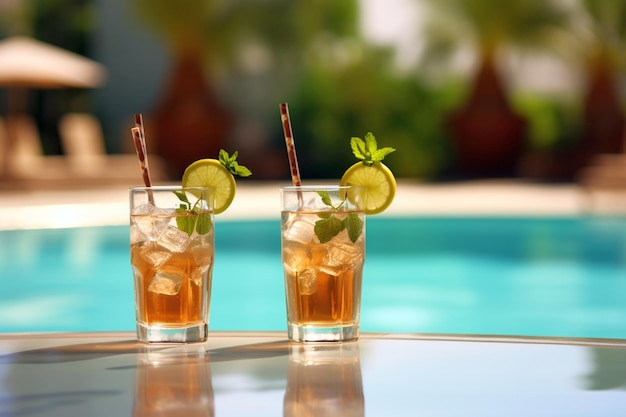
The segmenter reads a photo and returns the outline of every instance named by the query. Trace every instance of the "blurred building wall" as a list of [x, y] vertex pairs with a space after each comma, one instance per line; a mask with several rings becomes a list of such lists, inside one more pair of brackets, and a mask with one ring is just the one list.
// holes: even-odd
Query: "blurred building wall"
[[159, 39], [143, 28], [135, 18], [127, 0], [95, 0], [97, 23], [97, 28], [93, 38], [94, 58], [105, 65], [110, 75], [105, 86], [95, 92], [96, 112], [102, 121], [109, 149], [116, 151], [127, 149], [126, 139], [130, 143], [130, 134], [126, 134], [134, 113], [148, 113], [160, 91], [160, 87], [167, 70], [168, 56]]

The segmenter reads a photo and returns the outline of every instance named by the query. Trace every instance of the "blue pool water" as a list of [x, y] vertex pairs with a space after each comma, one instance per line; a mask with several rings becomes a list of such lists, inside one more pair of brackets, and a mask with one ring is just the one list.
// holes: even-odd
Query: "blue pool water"
[[[362, 303], [362, 331], [411, 332], [626, 338], [626, 218], [563, 218], [468, 218], [428, 217], [404, 218], [369, 217], [367, 221], [367, 250]], [[134, 330], [133, 290], [128, 252], [128, 226], [113, 227], [12, 231], [0, 231], [0, 332], [38, 331]], [[210, 328], [214, 330], [286, 330], [285, 309], [278, 220], [218, 222], [216, 226], [216, 251]]]

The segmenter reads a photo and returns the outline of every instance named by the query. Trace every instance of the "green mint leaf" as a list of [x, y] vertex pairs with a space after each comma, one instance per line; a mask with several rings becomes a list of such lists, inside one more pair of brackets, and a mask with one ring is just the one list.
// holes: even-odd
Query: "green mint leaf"
[[321, 243], [325, 243], [329, 241], [338, 234], [344, 229], [344, 223], [336, 218], [335, 216], [330, 216], [330, 217], [321, 219], [315, 222], [314, 231]]
[[187, 216], [189, 210], [182, 205], [175, 210], [177, 214], [181, 214], [185, 216], [176, 217], [177, 227], [182, 231], [186, 233], [190, 236], [192, 235], [195, 228], [196, 220], [196, 216]]
[[322, 202], [326, 205], [333, 208], [332, 203], [329, 193], [326, 191], [317, 191], [317, 194], [322, 198]]
[[237, 165], [236, 171], [235, 175], [242, 177], [247, 177], [251, 175], [252, 175], [252, 173], [247, 167], [239, 165]]
[[377, 149], [377, 144], [376, 140], [374, 136], [371, 132], [368, 132], [365, 137], [365, 150], [366, 160], [370, 161], [372, 160], [372, 156], [376, 153]]
[[229, 162], [229, 155], [225, 150], [221, 149], [220, 150], [218, 155], [218, 159], [220, 163], [226, 167], [228, 166]]
[[198, 199], [191, 209], [191, 204], [186, 194], [181, 191], [174, 191], [174, 194], [181, 200], [181, 204], [175, 210], [176, 214], [184, 215], [176, 218], [177, 225], [178, 229], [186, 233], [190, 236], [193, 234], [194, 230], [201, 235], [207, 234], [212, 229], [211, 218], [211, 214], [206, 212], [202, 212], [199, 206], [202, 200]]
[[[354, 243], [361, 233], [363, 228], [363, 223], [355, 213], [351, 213], [347, 218], [342, 221], [336, 218], [334, 214], [330, 212], [320, 213], [317, 215], [322, 219], [315, 222], [314, 231], [321, 243], [325, 243], [329, 241], [343, 230], [347, 228], [351, 239]], [[329, 193], [326, 191], [318, 191], [317, 194], [321, 197], [324, 204], [330, 207], [335, 211], [340, 209], [346, 201], [341, 202], [337, 207], [333, 206]]]
[[347, 229], [348, 235], [353, 244], [355, 243], [363, 231], [363, 227], [364, 223], [363, 222], [356, 213], [350, 213], [343, 221], [343, 228]]
[[181, 191], [174, 191], [174, 193], [180, 201], [181, 201], [187, 204], [187, 208], [188, 207], [191, 205], [185, 192]]
[[238, 156], [238, 151], [235, 151], [231, 156], [224, 150], [220, 148], [218, 159], [223, 166], [228, 169], [231, 174], [243, 177], [246, 177], [252, 175], [251, 170], [244, 166], [239, 164], [236, 160]]
[[212, 227], [211, 217], [210, 213], [201, 213], [198, 217], [197, 215], [196, 229], [197, 233], [201, 235], [204, 235], [210, 232]]
[[386, 147], [381, 149], [376, 150], [372, 156], [372, 160], [375, 162], [379, 162], [383, 160], [385, 156], [395, 151], [396, 149], [390, 147]]
[[350, 143], [352, 150], [352, 151], [356, 158], [362, 160], [366, 159], [365, 150], [365, 142], [360, 138], [356, 137], [352, 137]]

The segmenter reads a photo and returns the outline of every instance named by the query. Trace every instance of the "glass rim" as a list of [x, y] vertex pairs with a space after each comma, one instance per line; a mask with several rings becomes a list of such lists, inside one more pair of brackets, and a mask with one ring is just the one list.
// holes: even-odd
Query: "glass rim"
[[311, 191], [321, 191], [336, 190], [359, 189], [364, 189], [368, 187], [361, 185], [327, 185], [321, 184], [323, 185], [306, 185], [296, 186], [292, 185], [286, 186], [281, 186], [280, 189], [284, 191], [302, 191], [306, 192]]
[[184, 190], [213, 190], [216, 188], [212, 186], [192, 186], [184, 187], [181, 185], [158, 185], [149, 187], [143, 186], [139, 186], [129, 187], [129, 191], [133, 192], [138, 191], [136, 192], [147, 191], [161, 191]]

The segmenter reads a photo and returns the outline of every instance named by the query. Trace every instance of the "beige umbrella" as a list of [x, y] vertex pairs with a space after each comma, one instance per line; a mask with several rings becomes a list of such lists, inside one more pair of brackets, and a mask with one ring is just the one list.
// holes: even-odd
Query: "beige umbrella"
[[0, 42], [0, 86], [9, 87], [48, 88], [62, 88], [66, 87], [91, 88], [100, 86], [105, 81], [106, 71], [102, 65], [82, 56], [55, 46], [26, 37], [13, 37]]
[[[103, 84], [106, 77], [106, 71], [102, 65], [85, 57], [63, 49], [28, 37], [17, 36], [0, 41], [0, 87], [9, 88], [8, 107], [9, 115], [22, 113], [26, 106], [26, 88], [94, 88]], [[0, 157], [0, 174], [6, 174], [7, 161], [14, 146], [14, 139], [9, 131], [4, 153]]]

